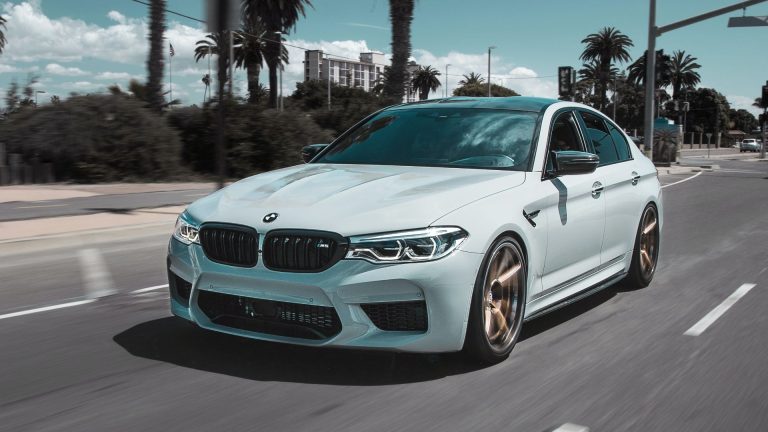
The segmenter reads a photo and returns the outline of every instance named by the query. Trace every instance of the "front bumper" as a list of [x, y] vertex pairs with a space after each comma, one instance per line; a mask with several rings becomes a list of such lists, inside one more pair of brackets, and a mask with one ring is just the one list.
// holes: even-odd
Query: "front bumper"
[[[473, 288], [483, 255], [458, 250], [443, 259], [430, 262], [384, 265], [373, 264], [362, 260], [342, 260], [327, 270], [317, 273], [297, 273], [273, 271], [265, 268], [261, 259], [253, 268], [234, 267], [209, 261], [199, 245], [188, 246], [172, 238], [169, 245], [168, 266], [171, 283], [171, 309], [173, 314], [191, 321], [206, 329], [257, 339], [305, 345], [362, 348], [418, 352], [438, 352], [459, 351], [463, 346]], [[214, 323], [202, 310], [199, 300], [203, 291], [225, 294], [233, 296], [299, 305], [329, 307], [336, 311], [341, 327], [340, 331], [331, 337], [319, 339], [287, 336], [241, 329]], [[375, 325], [360, 305], [425, 301], [428, 323], [426, 331], [385, 331]], [[174, 276], [191, 284], [191, 291], [180, 297], [174, 289]]]

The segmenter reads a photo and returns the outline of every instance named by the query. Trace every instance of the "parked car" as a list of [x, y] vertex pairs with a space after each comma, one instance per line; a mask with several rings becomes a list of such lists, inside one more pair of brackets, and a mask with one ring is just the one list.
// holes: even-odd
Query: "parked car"
[[762, 147], [762, 143], [758, 142], [758, 140], [754, 139], [743, 139], [739, 146], [740, 152], [748, 152], [746, 151], [755, 152], [759, 152]]
[[657, 267], [663, 211], [661, 189], [654, 166], [623, 131], [604, 115], [582, 104], [546, 99], [515, 97], [507, 98], [451, 98], [390, 107], [368, 117], [329, 145], [305, 147], [306, 164], [265, 173], [241, 180], [190, 205], [180, 216], [168, 247], [168, 271], [172, 313], [205, 329], [251, 338], [302, 345], [368, 348], [416, 352], [467, 351], [485, 363], [503, 360], [513, 349], [524, 323], [624, 279], [628, 287], [639, 288], [649, 285]]

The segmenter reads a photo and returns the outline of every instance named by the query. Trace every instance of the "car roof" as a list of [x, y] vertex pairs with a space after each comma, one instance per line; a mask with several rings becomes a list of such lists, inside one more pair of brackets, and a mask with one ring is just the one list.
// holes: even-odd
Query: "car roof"
[[459, 108], [477, 108], [500, 109], [535, 112], [542, 112], [553, 104], [561, 101], [554, 99], [531, 97], [513, 96], [511, 97], [454, 97], [434, 99], [398, 105], [388, 108], [392, 110], [419, 109], [424, 108], [442, 108], [446, 107]]

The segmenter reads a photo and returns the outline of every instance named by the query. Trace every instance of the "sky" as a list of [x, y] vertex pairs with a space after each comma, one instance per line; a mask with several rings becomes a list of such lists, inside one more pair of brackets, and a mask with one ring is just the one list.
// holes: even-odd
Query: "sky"
[[[492, 80], [527, 96], [556, 97], [557, 90], [555, 76], [558, 66], [581, 67], [582, 39], [606, 26], [614, 26], [635, 41], [630, 53], [634, 59], [642, 54], [647, 46], [648, 0], [489, 0], [479, 3], [462, 0], [417, 0], [412, 27], [413, 58], [420, 64], [433, 66], [444, 74], [439, 78], [445, 83], [445, 64], [449, 64], [447, 86], [450, 93], [463, 73], [475, 72], [486, 76], [488, 46], [497, 46], [492, 52]], [[40, 103], [46, 103], [52, 94], [65, 98], [71, 93], [100, 93], [113, 83], [125, 88], [130, 79], [146, 79], [147, 36], [147, 7], [132, 0], [0, 0], [0, 13], [7, 21], [5, 50], [0, 56], [0, 91], [14, 79], [23, 85], [30, 73], [39, 76]], [[662, 35], [656, 45], [669, 53], [681, 49], [699, 59], [703, 87], [715, 88], [727, 97], [732, 106], [758, 112], [751, 104], [768, 77], [768, 57], [763, 53], [768, 39], [768, 28], [727, 28], [727, 16], [741, 16], [741, 10]], [[287, 38], [289, 44], [311, 49], [322, 49], [331, 54], [355, 59], [363, 51], [391, 52], [387, 0], [312, 0], [313, 6]], [[173, 96], [185, 104], [202, 103], [204, 88], [200, 78], [208, 71], [208, 61], [194, 62], [194, 44], [207, 34], [201, 23], [169, 14], [166, 37], [176, 51], [171, 63]], [[657, 25], [663, 25], [738, 2], [734, 0], [658, 0]], [[289, 48], [291, 62], [285, 69], [283, 93], [291, 94], [297, 81], [303, 80], [302, 49]], [[169, 9], [204, 20], [204, 0], [167, 0]], [[746, 15], [768, 15], [768, 2], [747, 9]], [[246, 94], [245, 74], [238, 71], [235, 82], [236, 91]], [[442, 97], [443, 86], [429, 97]], [[261, 81], [267, 81], [266, 72], [262, 72]], [[164, 85], [169, 86], [167, 72]]]

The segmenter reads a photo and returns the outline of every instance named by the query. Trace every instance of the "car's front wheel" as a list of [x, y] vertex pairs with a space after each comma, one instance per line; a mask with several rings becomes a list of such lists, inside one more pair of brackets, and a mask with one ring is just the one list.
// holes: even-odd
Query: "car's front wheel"
[[649, 204], [643, 212], [637, 232], [629, 271], [626, 280], [630, 288], [635, 289], [643, 288], [649, 285], [655, 273], [659, 254], [660, 236], [659, 221], [657, 208], [653, 204]]
[[527, 276], [526, 259], [519, 242], [511, 236], [505, 236], [496, 240], [486, 254], [476, 280], [471, 306], [466, 340], [464, 348], [467, 353], [484, 363], [496, 363], [505, 359], [512, 350], [520, 334], [525, 307]]

